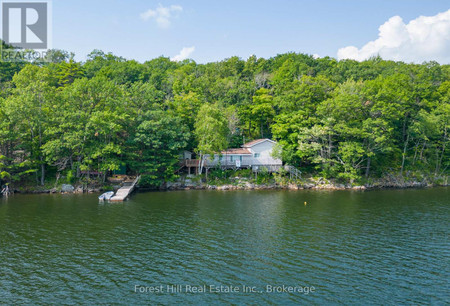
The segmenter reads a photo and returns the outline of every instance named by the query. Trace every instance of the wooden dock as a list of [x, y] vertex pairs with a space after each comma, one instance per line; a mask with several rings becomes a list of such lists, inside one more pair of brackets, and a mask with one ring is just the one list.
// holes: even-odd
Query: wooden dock
[[134, 191], [136, 185], [140, 178], [140, 176], [139, 176], [132, 182], [125, 182], [123, 187], [120, 188], [113, 197], [111, 197], [109, 201], [122, 201], [126, 200], [129, 195]]

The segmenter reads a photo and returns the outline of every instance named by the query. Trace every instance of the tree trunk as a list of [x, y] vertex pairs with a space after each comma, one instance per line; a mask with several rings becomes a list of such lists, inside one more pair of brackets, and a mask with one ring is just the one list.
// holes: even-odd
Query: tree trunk
[[419, 158], [422, 162], [423, 160], [423, 153], [427, 143], [425, 142], [424, 141], [420, 154], [420, 158]]
[[199, 162], [198, 170], [200, 175], [201, 174], [203, 169], [202, 170], [203, 162], [203, 156], [202, 152], [200, 152], [199, 157], [200, 157]]
[[80, 178], [81, 174], [80, 165], [81, 161], [81, 157], [79, 156], [78, 155], [77, 162], [78, 160], [76, 171], [76, 177], [79, 178]]
[[402, 160], [401, 171], [401, 176], [403, 176], [404, 166], [405, 165], [406, 153], [409, 140], [409, 132], [406, 139], [406, 140], [404, 144], [404, 148], [402, 156]]
[[417, 157], [417, 155], [419, 146], [419, 142], [417, 142], [415, 146], [415, 150], [414, 148], [415, 151], [413, 160], [412, 164], [414, 167]]
[[331, 157], [332, 143], [332, 138], [330, 133], [328, 136], [329, 140], [328, 138], [328, 159], [332, 158]]
[[440, 162], [439, 155], [439, 151], [436, 150], [436, 161], [435, 172], [435, 176], [437, 176], [439, 169], [439, 160]]
[[368, 178], [370, 171], [370, 167], [371, 159], [369, 156], [367, 159], [367, 164], [366, 168], [365, 177]]
[[41, 163], [41, 178], [40, 180], [41, 186], [44, 186], [45, 182], [45, 164], [43, 163]]
[[41, 166], [41, 186], [44, 186], [45, 182], [45, 166], [44, 159], [42, 155], [41, 149], [42, 145], [42, 137], [41, 126], [39, 126], [39, 151]]
[[443, 142], [442, 149], [441, 157], [440, 157], [438, 165], [436, 169], [436, 175], [437, 175], [442, 165], [442, 161], [445, 153], [446, 145], [447, 133], [447, 129], [445, 129]]

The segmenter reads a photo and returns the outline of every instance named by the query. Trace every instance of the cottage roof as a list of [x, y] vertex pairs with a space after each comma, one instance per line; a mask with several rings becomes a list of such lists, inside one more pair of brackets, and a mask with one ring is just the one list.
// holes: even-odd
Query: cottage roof
[[264, 139], [259, 139], [248, 142], [243, 145], [243, 148], [248, 148], [253, 146], [259, 143], [266, 141], [270, 141], [270, 142], [274, 143], [276, 142], [267, 138]]
[[222, 151], [221, 154], [223, 155], [227, 155], [240, 154], [238, 155], [247, 154], [251, 154], [251, 153], [248, 149], [244, 148], [233, 148], [229, 149], [225, 150], [227, 151]]

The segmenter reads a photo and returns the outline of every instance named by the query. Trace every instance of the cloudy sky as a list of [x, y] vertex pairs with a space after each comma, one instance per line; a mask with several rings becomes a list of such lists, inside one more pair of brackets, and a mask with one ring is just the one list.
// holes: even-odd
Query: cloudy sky
[[95, 48], [141, 62], [163, 55], [175, 60], [191, 58], [200, 63], [220, 60], [236, 55], [245, 59], [254, 54], [259, 57], [268, 57], [291, 51], [338, 58], [350, 58], [361, 60], [379, 54], [384, 58], [409, 62], [437, 61], [444, 64], [450, 64], [450, 2], [437, 0], [307, 0], [206, 1], [186, 0], [174, 1], [112, 0], [78, 1], [53, 0], [53, 47], [75, 52], [78, 60], [85, 60], [87, 54]]

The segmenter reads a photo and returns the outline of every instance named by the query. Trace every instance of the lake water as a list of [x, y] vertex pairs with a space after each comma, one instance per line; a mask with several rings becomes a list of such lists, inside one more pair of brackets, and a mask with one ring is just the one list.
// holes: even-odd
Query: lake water
[[[157, 192], [134, 194], [128, 202], [98, 204], [97, 195], [16, 195], [0, 201], [0, 304], [140, 304], [296, 304], [449, 304], [450, 256], [449, 226], [450, 222], [450, 187], [412, 190], [346, 191], [202, 191]], [[268, 285], [280, 290], [294, 292], [268, 292]], [[235, 292], [212, 292], [218, 290]]]

